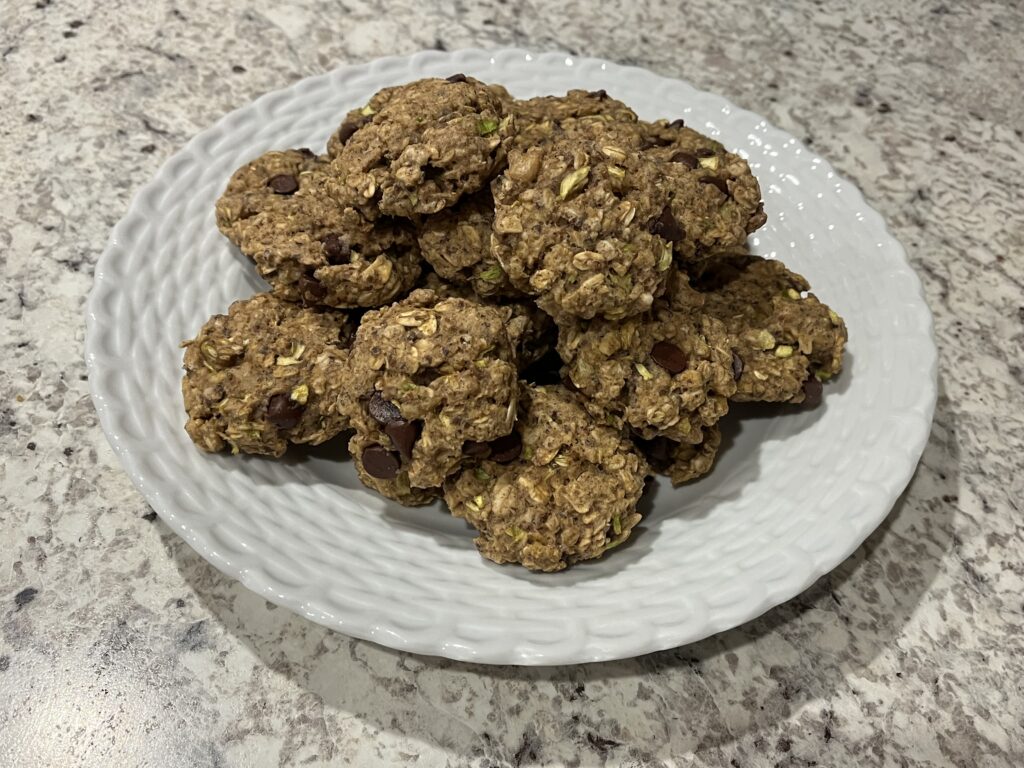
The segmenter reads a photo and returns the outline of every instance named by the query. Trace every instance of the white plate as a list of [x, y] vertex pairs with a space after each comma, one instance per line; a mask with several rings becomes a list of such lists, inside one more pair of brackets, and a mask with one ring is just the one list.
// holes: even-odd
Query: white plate
[[[936, 354], [930, 314], [903, 250], [856, 188], [794, 138], [717, 96], [643, 70], [561, 54], [474, 50], [383, 59], [304, 80], [235, 111], [193, 139], [139, 192], [99, 261], [88, 305], [86, 348], [93, 396], [103, 429], [137, 487], [167, 524], [216, 567], [272, 601], [337, 630], [400, 649], [488, 663], [531, 664], [574, 663], [626, 657], [688, 643], [748, 620], [799, 593], [847, 557], [883, 519], [908, 481], [925, 445], [936, 395]], [[179, 340], [192, 337], [208, 317], [263, 285], [216, 229], [212, 206], [233, 169], [268, 149], [304, 146], [319, 150], [346, 111], [386, 85], [457, 72], [504, 84], [519, 97], [601, 87], [627, 102], [644, 118], [680, 117], [747, 156], [762, 185], [770, 222], [750, 240], [754, 252], [778, 257], [808, 277], [818, 295], [845, 316], [850, 330], [848, 365], [838, 382], [827, 386], [824, 406], [812, 411], [746, 410], [747, 418], [730, 420], [719, 463], [707, 478], [677, 491], [663, 481], [645, 505], [649, 512], [631, 542], [604, 559], [549, 576], [491, 564], [477, 556], [469, 527], [438, 509], [406, 510], [362, 489], [350, 464], [316, 448], [281, 461], [202, 455], [183, 431]]]

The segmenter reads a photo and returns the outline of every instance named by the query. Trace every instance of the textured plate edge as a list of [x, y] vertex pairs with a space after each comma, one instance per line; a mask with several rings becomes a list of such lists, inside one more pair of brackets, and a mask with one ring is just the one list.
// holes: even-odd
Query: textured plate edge
[[[900, 258], [916, 288], [928, 341], [928, 384], [908, 410], [919, 410], [924, 417], [905, 443], [907, 461], [898, 472], [892, 471], [884, 488], [886, 502], [879, 514], [862, 520], [856, 536], [843, 541], [844, 546], [817, 552], [817, 564], [800, 586], [765, 591], [763, 599], [739, 612], [742, 618], [703, 626], [700, 630], [672, 635], [656, 634], [646, 643], [628, 647], [596, 648], [584, 642], [584, 652], [563, 656], [546, 646], [520, 645], [495, 652], [476, 653], [438, 641], [422, 641], [403, 637], [403, 633], [380, 624], [355, 628], [337, 619], [332, 621], [307, 609], [300, 601], [280, 594], [245, 568], [229, 564], [216, 555], [214, 545], [199, 532], [188, 530], [139, 468], [114, 421], [114, 416], [95, 376], [99, 342], [96, 323], [99, 301], [104, 285], [105, 270], [113, 261], [130, 218], [141, 214], [145, 197], [164, 184], [163, 176], [175, 158], [195, 152], [202, 135], [232, 123], [240, 113], [295, 88], [310, 88], [337, 76], [358, 77], [400, 63], [409, 66], [422, 59], [470, 61], [476, 66], [487, 67], [496, 56], [530, 57], [538, 65], [550, 65], [567, 56], [575, 62], [606, 67], [624, 73], [698, 90], [692, 83], [639, 68], [590, 57], [572, 56], [560, 51], [536, 52], [518, 48], [486, 49], [473, 48], [450, 52], [424, 51], [404, 56], [383, 57], [361, 64], [343, 66], [268, 93], [228, 113], [195, 136], [163, 163], [151, 180], [136, 192], [96, 264], [94, 283], [85, 304], [86, 335], [84, 348], [90, 391], [100, 426], [135, 487], [164, 521], [195, 550], [218, 570], [274, 603], [346, 635], [376, 642], [376, 637], [388, 636], [399, 650], [479, 663], [536, 666], [589, 663], [632, 657], [689, 644], [750, 621], [803, 592], [853, 554], [888, 515], [911, 480], [929, 439], [938, 392], [938, 358], [933, 319], [922, 284], [901, 243], [892, 234], [880, 213], [870, 206], [857, 186], [833, 168], [827, 160], [798, 142], [810, 156], [818, 158], [850, 195], [854, 204], [860, 203], [877, 230], [888, 238], [887, 246]], [[758, 115], [716, 94], [711, 94], [740, 116], [765, 122], [768, 133], [784, 141], [796, 139]]]

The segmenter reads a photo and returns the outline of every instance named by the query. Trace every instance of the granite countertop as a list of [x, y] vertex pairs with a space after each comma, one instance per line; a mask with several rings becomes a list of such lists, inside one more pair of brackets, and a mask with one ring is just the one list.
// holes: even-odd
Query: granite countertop
[[[823, 3], [636, 3], [623, 10], [592, 0], [521, 6], [505, 0], [382, 0], [229, 2], [28, 0], [0, 8], [0, 266], [0, 338], [6, 361], [0, 368], [0, 765], [166, 766], [395, 765], [1001, 766], [1024, 765], [1024, 544], [1020, 500], [1024, 495], [1024, 284], [1022, 39], [1024, 8], [1013, 4], [864, 0], [833, 11]], [[935, 314], [941, 356], [940, 399], [929, 445], [911, 486], [887, 520], [850, 559], [804, 594], [752, 623], [688, 647], [612, 664], [544, 669], [489, 668], [403, 654], [336, 634], [268, 604], [220, 575], [157, 519], [123, 473], [101, 432], [88, 395], [83, 358], [83, 305], [97, 257], [134, 191], [195, 132], [259, 94], [343, 63], [420, 49], [511, 44], [592, 54], [678, 76], [726, 96], [802, 138], [858, 183], [910, 252]]]

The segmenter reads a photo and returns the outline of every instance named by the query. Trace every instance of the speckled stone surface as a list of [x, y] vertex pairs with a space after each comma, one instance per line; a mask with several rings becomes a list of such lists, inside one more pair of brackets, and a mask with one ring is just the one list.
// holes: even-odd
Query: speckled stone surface
[[[0, 766], [546, 765], [719, 766], [1018, 766], [1024, 764], [1024, 467], [1024, 234], [1020, 42], [1024, 11], [1019, 3], [888, 2], [828, 3], [626, 3], [568, 0], [555, 4], [444, 0], [254, 2], [28, 0], [0, 5], [0, 340], [6, 362], [0, 368]], [[638, 64], [721, 93], [807, 141], [859, 184], [909, 250], [935, 311], [941, 356], [941, 393], [931, 440], [915, 479], [887, 521], [853, 557], [803, 595], [759, 620], [696, 645], [624, 662], [550, 669], [487, 668], [401, 654], [335, 634], [268, 604], [218, 574], [157, 520], [121, 470], [96, 423], [82, 361], [83, 305], [97, 256], [132, 194], [190, 135], [259, 94], [342, 63], [425, 48], [510, 45], [563, 49]]]

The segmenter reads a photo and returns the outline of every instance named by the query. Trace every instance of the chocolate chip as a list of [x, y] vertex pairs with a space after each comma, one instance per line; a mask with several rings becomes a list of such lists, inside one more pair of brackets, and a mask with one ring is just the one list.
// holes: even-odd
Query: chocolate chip
[[660, 215], [652, 224], [650, 228], [650, 232], [655, 235], [662, 237], [672, 243], [676, 243], [682, 240], [685, 236], [683, 229], [673, 215], [670, 206], [665, 206]]
[[736, 352], [732, 352], [732, 360], [731, 364], [734, 381], [739, 381], [742, 375], [744, 368], [744, 363], [741, 357]]
[[709, 148], [700, 148], [695, 151], [696, 156], [699, 158], [704, 158], [711, 157], [716, 155], [715, 151]]
[[375, 419], [380, 425], [385, 426], [391, 423], [403, 420], [401, 412], [397, 406], [384, 398], [378, 391], [374, 391], [370, 396], [367, 405], [367, 410], [371, 417]]
[[467, 82], [467, 75], [460, 73], [456, 73], [446, 78], [447, 82], [452, 83], [458, 83]]
[[672, 375], [678, 374], [687, 368], [687, 358], [684, 352], [678, 347], [670, 342], [660, 341], [654, 344], [651, 353], [652, 360]]
[[301, 420], [305, 406], [293, 400], [286, 394], [278, 394], [270, 396], [267, 407], [267, 420], [276, 427], [280, 429], [290, 429], [296, 426]]
[[384, 431], [389, 437], [403, 459], [411, 460], [413, 447], [419, 436], [422, 424], [419, 420], [410, 422], [403, 419], [400, 419], [389, 423], [384, 426]]
[[673, 143], [671, 139], [655, 136], [645, 136], [642, 143], [642, 149], [648, 149], [658, 147], [664, 147], [669, 146]]
[[726, 181], [720, 177], [714, 176], [708, 176], [699, 179], [701, 183], [713, 185], [724, 195], [728, 197], [729, 195], [729, 189]]
[[398, 454], [385, 448], [378, 444], [372, 444], [364, 450], [361, 457], [364, 469], [369, 476], [384, 480], [394, 479], [400, 472], [400, 463]]
[[487, 443], [470, 440], [464, 442], [462, 450], [463, 454], [472, 458], [483, 458], [489, 455], [492, 447]]
[[608, 98], [608, 93], [603, 88], [598, 90], [589, 92], [589, 96], [598, 100], [604, 100]]
[[682, 151], [676, 151], [670, 158], [670, 162], [683, 164], [692, 169], [698, 168], [699, 163], [698, 158], [689, 153]]
[[293, 175], [287, 174], [278, 174], [268, 180], [267, 185], [275, 194], [288, 196], [295, 193], [299, 188], [298, 180]]
[[818, 406], [821, 402], [823, 397], [823, 384], [813, 375], [803, 383], [804, 400], [802, 404], [806, 407], [811, 408]]
[[684, 128], [685, 124], [684, 120], [680, 118], [681, 119], [675, 119], [667, 126], [671, 129], [678, 130]]
[[490, 442], [491, 456], [491, 460], [500, 463], [510, 463], [520, 456], [522, 449], [522, 439], [518, 432], [513, 431], [508, 435], [496, 439]]
[[343, 144], [360, 128], [370, 122], [370, 118], [366, 117], [344, 121], [336, 133], [336, 137], [339, 142]]
[[329, 264], [333, 265], [348, 264], [351, 260], [351, 249], [347, 241], [342, 237], [336, 234], [329, 234], [322, 239], [321, 242], [325, 256]]
[[327, 289], [317, 279], [304, 275], [299, 278], [297, 284], [298, 288], [304, 299], [307, 303], [315, 304], [320, 302], [327, 296]]
[[311, 159], [315, 158], [315, 153], [309, 148], [304, 147], [297, 150], [304, 158]]

